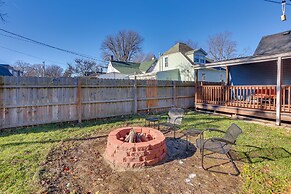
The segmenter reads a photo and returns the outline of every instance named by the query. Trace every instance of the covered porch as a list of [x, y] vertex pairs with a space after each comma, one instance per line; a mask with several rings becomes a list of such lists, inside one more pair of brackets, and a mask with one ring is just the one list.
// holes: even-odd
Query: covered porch
[[[226, 81], [220, 85], [206, 85], [196, 84], [195, 108], [200, 109], [214, 111], [218, 111], [233, 114], [257, 117], [276, 120], [276, 124], [280, 125], [282, 121], [291, 121], [291, 52], [287, 53], [263, 56], [253, 56], [213, 63], [203, 68], [216, 67], [224, 67], [226, 70]], [[196, 73], [202, 68], [196, 68]]]

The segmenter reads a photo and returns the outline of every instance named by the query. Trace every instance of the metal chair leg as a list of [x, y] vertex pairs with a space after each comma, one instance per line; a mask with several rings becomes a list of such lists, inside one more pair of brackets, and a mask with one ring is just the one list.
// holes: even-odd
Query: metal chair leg
[[201, 165], [204, 170], [208, 170], [204, 167], [204, 149], [200, 149], [201, 155], [202, 156], [201, 161]]
[[233, 166], [233, 167], [235, 170], [237, 174], [232, 174], [230, 175], [235, 175], [236, 176], [240, 174], [240, 172], [233, 160], [233, 159], [229, 152], [226, 153], [226, 154]]

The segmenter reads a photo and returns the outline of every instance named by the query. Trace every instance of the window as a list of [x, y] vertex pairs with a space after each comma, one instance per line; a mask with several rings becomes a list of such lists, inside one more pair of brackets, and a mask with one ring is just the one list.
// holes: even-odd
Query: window
[[168, 57], [165, 57], [164, 60], [165, 67], [168, 67]]
[[194, 58], [194, 62], [197, 63], [201, 64], [205, 64], [205, 56], [201, 55], [195, 55]]
[[194, 60], [195, 63], [199, 63], [199, 56], [195, 55]]

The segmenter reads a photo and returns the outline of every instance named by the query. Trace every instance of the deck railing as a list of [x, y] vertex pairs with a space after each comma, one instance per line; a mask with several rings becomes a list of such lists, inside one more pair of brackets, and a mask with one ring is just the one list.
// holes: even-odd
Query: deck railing
[[[199, 86], [197, 93], [197, 103], [210, 104], [228, 106], [237, 107], [275, 111], [276, 107], [276, 86], [269, 85], [259, 86]], [[282, 112], [291, 112], [291, 86], [282, 86]]]

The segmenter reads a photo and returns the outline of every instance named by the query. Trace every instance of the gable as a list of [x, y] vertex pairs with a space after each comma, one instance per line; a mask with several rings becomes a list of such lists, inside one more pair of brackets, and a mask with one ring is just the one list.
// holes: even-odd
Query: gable
[[193, 51], [193, 48], [192, 48], [187, 45], [183, 43], [178, 43], [176, 44], [163, 54], [164, 55], [166, 55], [174, 53], [180, 52], [184, 54], [190, 51]]

